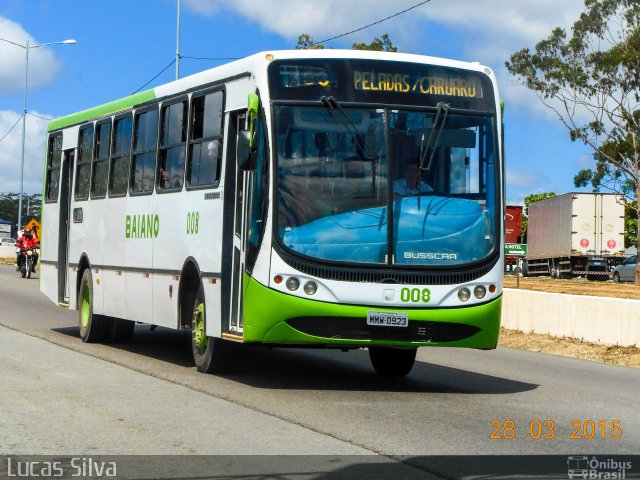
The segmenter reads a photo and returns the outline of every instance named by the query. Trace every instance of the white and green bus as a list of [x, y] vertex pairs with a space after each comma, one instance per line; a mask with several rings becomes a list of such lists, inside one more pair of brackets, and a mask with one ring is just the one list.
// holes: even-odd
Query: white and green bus
[[414, 364], [417, 346], [443, 346], [495, 349], [500, 325], [503, 260], [503, 179], [501, 111], [495, 76], [489, 68], [476, 64], [408, 54], [344, 50], [298, 50], [261, 53], [115, 101], [54, 120], [49, 124], [45, 170], [40, 288], [53, 302], [79, 311], [80, 336], [84, 342], [128, 342], [137, 322], [177, 329], [191, 328], [194, 362], [201, 372], [220, 372], [227, 366], [231, 342], [255, 345], [349, 349], [368, 348], [373, 367], [381, 375], [405, 376]]

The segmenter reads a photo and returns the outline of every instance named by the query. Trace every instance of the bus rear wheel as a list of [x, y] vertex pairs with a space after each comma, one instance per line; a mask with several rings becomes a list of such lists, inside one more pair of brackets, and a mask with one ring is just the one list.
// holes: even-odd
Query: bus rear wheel
[[203, 290], [201, 286], [193, 303], [192, 332], [192, 349], [194, 361], [199, 372], [208, 373], [222, 373], [227, 370], [229, 359], [229, 346], [227, 342], [220, 338], [210, 337], [206, 336], [206, 315]]
[[93, 286], [91, 270], [88, 268], [84, 270], [81, 280], [78, 297], [79, 305], [79, 320], [80, 336], [83, 342], [90, 343], [102, 342], [106, 338], [109, 322], [107, 318], [93, 313]]
[[410, 349], [403, 349], [384, 347], [368, 347], [369, 354], [372, 365], [377, 373], [382, 376], [393, 377], [401, 377], [406, 376], [414, 366], [417, 350], [416, 348]]

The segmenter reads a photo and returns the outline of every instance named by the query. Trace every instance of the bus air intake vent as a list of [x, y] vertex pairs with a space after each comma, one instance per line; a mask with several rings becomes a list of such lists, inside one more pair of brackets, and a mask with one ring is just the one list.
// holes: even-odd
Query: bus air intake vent
[[286, 323], [300, 332], [313, 336], [331, 339], [356, 340], [381, 340], [427, 342], [450, 342], [462, 340], [475, 334], [481, 329], [471, 325], [452, 323], [421, 321], [409, 321], [408, 328], [403, 328], [372, 326], [367, 325], [365, 318], [345, 317], [328, 317], [316, 316], [314, 317], [298, 317], [289, 319]]
[[322, 279], [360, 283], [376, 283], [422, 285], [450, 285], [467, 283], [475, 280], [487, 274], [493, 265], [486, 266], [479, 268], [462, 272], [428, 272], [430, 273], [385, 270], [361, 269], [345, 267], [328, 267], [313, 265], [293, 259], [289, 257], [283, 257], [287, 264], [304, 274]]

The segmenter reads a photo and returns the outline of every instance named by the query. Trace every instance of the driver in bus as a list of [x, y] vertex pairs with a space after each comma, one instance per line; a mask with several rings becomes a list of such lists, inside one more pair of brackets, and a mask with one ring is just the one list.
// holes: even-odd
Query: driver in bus
[[[16, 261], [16, 271], [20, 271], [21, 266], [25, 259], [25, 254], [26, 248], [39, 248], [38, 242], [33, 235], [32, 230], [27, 228], [23, 232], [22, 234], [15, 243], [17, 256]], [[32, 267], [32, 272], [35, 272], [35, 266], [37, 262], [38, 258], [37, 254], [34, 254], [34, 261]]]
[[416, 196], [419, 192], [432, 192], [433, 190], [427, 183], [421, 180], [420, 175], [420, 169], [418, 165], [414, 163], [410, 163], [405, 166], [403, 178], [398, 179], [393, 182], [393, 186], [394, 198], [397, 198], [409, 196]]

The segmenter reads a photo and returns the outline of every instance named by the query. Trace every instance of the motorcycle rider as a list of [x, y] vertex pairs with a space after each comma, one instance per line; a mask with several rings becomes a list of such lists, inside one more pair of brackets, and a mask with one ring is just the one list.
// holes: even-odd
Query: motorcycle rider
[[[16, 265], [17, 263], [16, 271], [20, 271], [23, 261], [25, 261], [25, 253], [27, 248], [39, 248], [39, 245], [33, 234], [32, 230], [27, 228], [23, 232], [22, 236], [17, 240], [15, 245], [17, 249], [17, 254]], [[32, 266], [32, 272], [35, 272], [35, 266], [38, 260], [38, 255], [34, 251], [34, 260]]]

